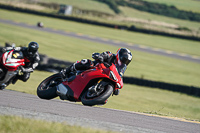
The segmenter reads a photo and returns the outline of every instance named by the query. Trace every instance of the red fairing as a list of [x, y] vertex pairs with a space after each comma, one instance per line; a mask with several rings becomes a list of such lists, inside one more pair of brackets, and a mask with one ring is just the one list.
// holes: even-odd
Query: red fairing
[[119, 88], [116, 87], [118, 86], [115, 86], [115, 89], [121, 89], [123, 86], [123, 81], [117, 70], [116, 66], [113, 64], [110, 68], [111, 71], [114, 72], [115, 75], [117, 79], [118, 80], [114, 82], [118, 83], [121, 87]]
[[14, 71], [18, 69], [17, 68], [20, 66], [24, 66], [25, 65], [24, 61], [26, 60], [17, 58], [18, 55], [17, 54], [13, 54], [14, 50], [10, 50], [12, 51], [8, 51], [3, 54], [1, 58], [1, 62], [5, 68], [6, 68], [10, 71]]
[[[63, 82], [63, 84], [68, 86], [73, 90], [74, 94], [74, 98], [78, 101], [81, 93], [82, 93], [88, 83], [93, 79], [102, 78], [106, 78], [111, 80], [115, 82], [116, 83], [115, 89], [121, 89], [123, 86], [123, 82], [119, 74], [118, 73], [116, 68], [114, 64], [108, 68], [107, 68], [101, 63], [102, 64], [98, 64], [92, 69], [87, 70], [80, 74], [76, 76], [76, 78], [71, 82], [66, 82], [68, 81]], [[116, 77], [116, 80], [110, 78], [109, 76], [111, 71], [113, 72]], [[117, 87], [117, 83], [121, 86], [120, 88], [116, 88]]]

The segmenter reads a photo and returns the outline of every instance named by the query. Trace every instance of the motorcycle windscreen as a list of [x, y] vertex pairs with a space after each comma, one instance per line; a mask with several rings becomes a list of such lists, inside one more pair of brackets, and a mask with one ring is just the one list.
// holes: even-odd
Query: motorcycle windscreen
[[126, 64], [120, 64], [122, 65], [115, 64], [116, 67], [120, 76], [122, 77], [124, 74], [127, 68]]
[[13, 51], [12, 56], [11, 58], [14, 59], [24, 59], [23, 53], [20, 51]]

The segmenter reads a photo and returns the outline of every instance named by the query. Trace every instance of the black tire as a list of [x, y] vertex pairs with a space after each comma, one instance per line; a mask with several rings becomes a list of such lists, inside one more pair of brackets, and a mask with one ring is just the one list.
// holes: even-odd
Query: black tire
[[[46, 100], [52, 99], [58, 96], [56, 92], [57, 88], [56, 87], [58, 84], [62, 82], [62, 79], [59, 73], [58, 73], [56, 74], [55, 74], [47, 78], [41, 82], [37, 89], [37, 94], [39, 98], [44, 99], [48, 99]], [[54, 82], [56, 83], [51, 83]]]
[[106, 85], [104, 88], [103, 92], [98, 96], [92, 98], [88, 98], [87, 95], [89, 92], [88, 90], [82, 95], [81, 100], [84, 106], [85, 105], [89, 106], [100, 105], [105, 104], [107, 99], [110, 97], [113, 92], [113, 86], [111, 85]]

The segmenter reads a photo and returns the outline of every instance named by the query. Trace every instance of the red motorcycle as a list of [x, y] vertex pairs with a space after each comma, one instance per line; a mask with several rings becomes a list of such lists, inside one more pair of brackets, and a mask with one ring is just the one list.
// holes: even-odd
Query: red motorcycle
[[47, 78], [41, 82], [37, 89], [37, 96], [43, 99], [50, 99], [54, 98], [58, 96], [63, 100], [75, 101], [81, 101], [83, 105], [93, 106], [94, 105], [101, 105], [106, 103], [108, 98], [110, 97], [112, 93], [114, 93], [123, 87], [123, 82], [121, 77], [118, 71], [119, 71], [120, 67], [118, 67], [114, 64], [110, 65], [106, 63], [99, 63], [92, 68], [88, 70], [82, 71], [77, 71], [73, 73], [69, 74], [72, 75], [65, 81], [63, 81], [61, 75], [58, 73], [51, 76]]
[[10, 50], [12, 51], [8, 51], [2, 54], [2, 56], [0, 58], [0, 66], [3, 71], [0, 75], [0, 89], [3, 89], [10, 84], [15, 77], [17, 75], [24, 74], [20, 72], [20, 69], [21, 71], [20, 66], [24, 66], [25, 64], [25, 60], [22, 52], [20, 51], [14, 50]]

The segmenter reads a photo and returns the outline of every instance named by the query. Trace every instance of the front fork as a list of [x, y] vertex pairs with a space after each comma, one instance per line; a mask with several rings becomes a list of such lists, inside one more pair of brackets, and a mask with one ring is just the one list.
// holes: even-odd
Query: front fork
[[[88, 89], [90, 91], [88, 92], [95, 93], [98, 91], [96, 90], [99, 86], [99, 82], [100, 84], [102, 80], [103, 82], [103, 78], [99, 80], [96, 85], [91, 87]], [[115, 89], [117, 90], [114, 90], [112, 96], [115, 95], [119, 95], [120, 90], [119, 89]]]
[[99, 80], [96, 85], [91, 86], [88, 90], [90, 93], [96, 93], [97, 92], [97, 88], [99, 85], [99, 84], [103, 79], [104, 78], [100, 79]]

